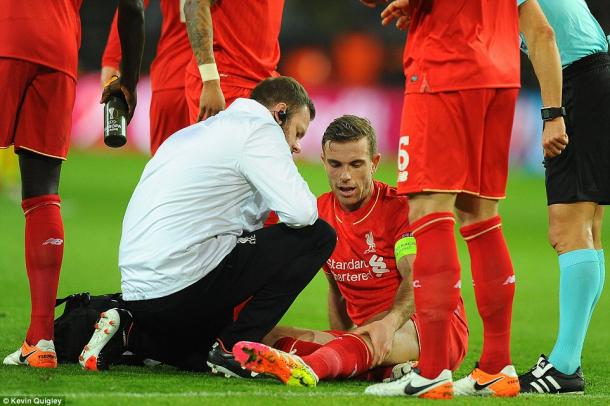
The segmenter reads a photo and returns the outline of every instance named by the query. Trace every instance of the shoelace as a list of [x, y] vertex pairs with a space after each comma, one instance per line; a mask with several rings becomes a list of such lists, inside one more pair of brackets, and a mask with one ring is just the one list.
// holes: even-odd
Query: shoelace
[[275, 353], [281, 357], [289, 366], [297, 366], [296, 360], [292, 357], [298, 357], [296, 354], [297, 350], [295, 349], [294, 349], [287, 353], [276, 349], [272, 349]]

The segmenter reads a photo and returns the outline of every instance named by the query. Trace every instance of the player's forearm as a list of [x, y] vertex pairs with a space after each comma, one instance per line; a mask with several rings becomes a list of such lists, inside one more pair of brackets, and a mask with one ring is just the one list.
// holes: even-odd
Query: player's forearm
[[187, 33], [189, 38], [190, 43], [198, 65], [215, 63], [213, 51], [213, 28], [210, 8], [214, 2], [213, 0], [187, 0], [184, 7]]
[[562, 100], [562, 75], [560, 58], [554, 38], [554, 34], [549, 33], [534, 41], [533, 47], [529, 48], [530, 58], [540, 85], [542, 101], [544, 106], [561, 106]]
[[407, 320], [415, 314], [415, 308], [412, 281], [412, 272], [411, 272], [414, 255], [410, 255], [402, 258], [397, 266], [399, 273], [401, 274], [402, 280], [398, 288], [390, 311], [384, 318], [391, 324], [395, 331], [402, 327]]
[[[113, 19], [102, 58], [102, 67], [110, 67], [119, 70], [122, 56], [121, 51], [121, 43], [119, 36], [117, 24], [118, 24], [118, 10], [114, 15]], [[144, 0], [144, 7], [146, 8], [151, 0]]]
[[352, 322], [347, 314], [345, 301], [342, 296], [336, 294], [335, 292], [329, 291], [329, 325], [331, 330], [345, 331], [350, 329], [354, 326]]
[[384, 317], [391, 324], [395, 331], [402, 327], [410, 317], [412, 317], [415, 312], [414, 300], [411, 280], [403, 280], [399, 286], [390, 312]]
[[142, 56], [144, 41], [144, 8], [142, 0], [119, 0], [118, 15], [118, 30], [121, 41], [122, 60], [121, 69], [122, 75], [121, 80], [121, 84], [133, 91], [138, 81]]

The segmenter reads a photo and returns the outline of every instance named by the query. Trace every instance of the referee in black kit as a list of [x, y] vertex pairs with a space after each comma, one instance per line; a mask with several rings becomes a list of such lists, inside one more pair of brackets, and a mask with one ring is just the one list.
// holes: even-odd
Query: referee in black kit
[[[589, 10], [584, 0], [517, 0], [522, 18], [526, 7], [540, 7], [553, 29], [546, 32], [552, 36], [554, 32], [561, 59], [563, 78], [563, 106], [543, 106], [542, 118], [547, 126], [565, 125], [566, 138], [550, 140], [543, 137], [546, 189], [549, 214], [549, 240], [558, 255], [560, 274], [560, 314], [558, 335], [550, 356], [541, 355], [536, 365], [528, 372], [519, 377], [522, 392], [543, 393], [583, 393], [585, 384], [581, 366], [581, 356], [586, 333], [596, 304], [602, 292], [605, 278], [605, 264], [601, 233], [604, 205], [610, 204], [610, 56], [608, 52], [608, 41], [602, 29]], [[537, 72], [540, 82], [550, 79]]]

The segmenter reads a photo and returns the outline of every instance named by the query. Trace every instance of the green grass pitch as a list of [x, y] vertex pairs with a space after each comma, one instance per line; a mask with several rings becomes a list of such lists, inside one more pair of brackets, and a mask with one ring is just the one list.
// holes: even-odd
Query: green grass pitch
[[[101, 373], [87, 373], [72, 365], [62, 365], [56, 371], [0, 366], [0, 400], [7, 395], [63, 395], [68, 404], [236, 404], [271, 405], [276, 404], [309, 405], [313, 403], [336, 405], [366, 405], [396, 404], [407, 399], [371, 398], [363, 395], [366, 382], [324, 382], [312, 390], [288, 388], [274, 381], [248, 382], [207, 375], [181, 372], [168, 367], [152, 369], [120, 367]], [[110, 151], [74, 152], [63, 168], [61, 192], [63, 201], [62, 210], [66, 232], [66, 247], [59, 291], [60, 296], [83, 291], [99, 294], [118, 291], [120, 287], [117, 259], [122, 217], [132, 190], [136, 184], [146, 161], [142, 156]], [[509, 181], [508, 199], [501, 206], [505, 231], [517, 276], [517, 288], [513, 319], [512, 349], [514, 362], [519, 372], [529, 368], [541, 352], [549, 353], [557, 330], [558, 308], [558, 275], [556, 256], [546, 241], [547, 219], [542, 178], [514, 170]], [[18, 349], [26, 331], [29, 311], [29, 295], [23, 256], [23, 216], [18, 202], [0, 193], [0, 357]], [[586, 396], [542, 397], [523, 397], [507, 400], [479, 399], [458, 399], [453, 402], [464, 404], [484, 402], [523, 404], [610, 404], [610, 298], [606, 291], [598, 305], [590, 327], [583, 356], [583, 367], [588, 384]], [[321, 329], [327, 327], [325, 279], [318, 275], [285, 316], [283, 323]], [[471, 330], [469, 354], [455, 377], [461, 377], [471, 369], [479, 354], [482, 340], [481, 323], [476, 312], [465, 245], [460, 241], [460, 256], [463, 269], [463, 289]], [[329, 189], [321, 165], [300, 163], [300, 170], [316, 195]], [[394, 162], [381, 165], [377, 178], [393, 184], [395, 179]], [[605, 226], [604, 241], [610, 243], [610, 228]], [[197, 345], [195, 341], [184, 346]]]

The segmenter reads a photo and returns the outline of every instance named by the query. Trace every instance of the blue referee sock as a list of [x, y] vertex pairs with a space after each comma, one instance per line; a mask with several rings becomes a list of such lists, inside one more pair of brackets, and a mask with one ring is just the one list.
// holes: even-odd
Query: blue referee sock
[[554, 347], [550, 355], [549, 359], [556, 369], [565, 374], [573, 374], [580, 365], [582, 350], [591, 313], [597, 295], [600, 290], [600, 269], [598, 252], [593, 249], [582, 249], [566, 253], [559, 256], [560, 274], [560, 304], [559, 333]]
[[593, 308], [597, 303], [600, 297], [603, 290], [605, 279], [605, 260], [604, 249], [599, 249], [601, 250], [597, 250], [599, 265], [600, 276], [599, 285], [594, 301], [593, 306], [591, 310], [591, 315], [593, 312]]
[[603, 290], [605, 279], [605, 260], [604, 251], [605, 250], [601, 249], [597, 251], [599, 263], [599, 270], [600, 276], [599, 285], [590, 311], [589, 318], [587, 324], [587, 328], [592, 316], [596, 305], [600, 298]]

